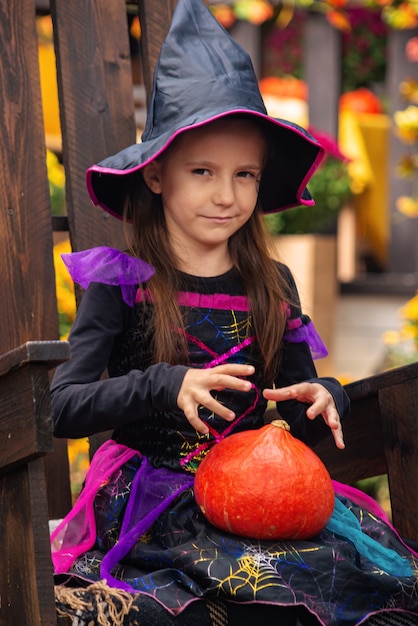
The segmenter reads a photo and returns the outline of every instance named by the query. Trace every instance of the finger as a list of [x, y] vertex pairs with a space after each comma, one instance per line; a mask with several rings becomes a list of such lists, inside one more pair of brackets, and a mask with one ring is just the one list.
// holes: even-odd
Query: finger
[[227, 388], [242, 391], [250, 391], [252, 387], [252, 383], [244, 379], [235, 377], [237, 376], [215, 374], [211, 377], [210, 382], [210, 389], [217, 390], [222, 390]]
[[228, 421], [232, 421], [235, 417], [235, 413], [226, 406], [217, 401], [216, 399], [209, 395], [207, 399], [200, 404], [212, 413], [217, 415], [222, 418]]
[[336, 446], [340, 449], [344, 449], [345, 447], [344, 439], [343, 434], [341, 423], [339, 423], [337, 427], [331, 431], [333, 435]]
[[209, 429], [206, 423], [202, 420], [200, 418], [197, 412], [197, 408], [190, 407], [183, 410], [184, 414], [186, 418], [190, 424], [194, 429], [202, 434], [209, 434]]
[[[321, 414], [325, 417], [327, 413], [327, 407], [326, 403], [319, 400], [317, 400], [307, 409], [306, 413], [308, 418], [312, 420]], [[331, 415], [331, 419], [327, 418], [325, 421], [330, 425], [329, 422], [332, 421], [332, 413]], [[335, 411], [336, 416], [338, 416], [337, 412]], [[335, 416], [334, 419], [335, 421]]]
[[336, 444], [339, 449], [344, 449], [345, 446], [342, 427], [339, 415], [337, 411], [333, 406], [323, 414], [324, 419], [331, 430], [334, 440]]
[[263, 397], [268, 400], [278, 401], [282, 401], [287, 400], [292, 398], [291, 393], [288, 387], [284, 388], [274, 389], [267, 388], [263, 390]]
[[248, 376], [254, 374], [255, 370], [254, 366], [243, 364], [223, 364], [225, 365], [220, 365], [213, 368], [210, 371], [214, 373], [229, 375], [234, 376]]
[[305, 383], [274, 389], [263, 389], [263, 396], [268, 400], [273, 400], [278, 402], [293, 399], [297, 399], [302, 402], [308, 402], [312, 400], [312, 393], [308, 393], [311, 391], [311, 387]]

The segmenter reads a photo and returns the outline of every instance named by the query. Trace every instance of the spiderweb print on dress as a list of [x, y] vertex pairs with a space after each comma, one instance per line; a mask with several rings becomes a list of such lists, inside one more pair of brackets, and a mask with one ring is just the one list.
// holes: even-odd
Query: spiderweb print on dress
[[[249, 362], [248, 354], [244, 351], [254, 342], [255, 338], [251, 333], [251, 318], [245, 310], [243, 319], [239, 319], [239, 314], [234, 310], [227, 310], [210, 309], [205, 311], [194, 309], [188, 313], [189, 323], [186, 330], [178, 330], [187, 340], [189, 345], [191, 365], [196, 367], [211, 368], [226, 362], [243, 363]], [[194, 472], [200, 462], [214, 442], [219, 441], [232, 431], [245, 416], [253, 410], [258, 401], [258, 393], [256, 388], [253, 384], [252, 390], [255, 398], [245, 412], [237, 416], [233, 423], [226, 427], [222, 433], [216, 431], [212, 424], [216, 416], [212, 413], [207, 412], [203, 417], [213, 438], [198, 436], [197, 441], [192, 443], [185, 440], [181, 450], [181, 464], [184, 469]], [[217, 392], [213, 396], [222, 403], [222, 394]], [[225, 324], [225, 316], [229, 316], [229, 323]], [[199, 407], [201, 418], [204, 407]], [[206, 341], [201, 340], [200, 336], [207, 337]], [[207, 361], [208, 355], [211, 360]]]
[[[249, 592], [255, 601], [263, 590], [281, 588], [283, 592], [288, 592], [287, 601], [291, 603], [295, 601], [295, 594], [291, 587], [290, 581], [296, 569], [307, 570], [307, 566], [302, 556], [303, 550], [295, 550], [290, 544], [282, 543], [279, 549], [275, 545], [268, 550], [259, 542], [254, 541], [250, 543], [242, 542], [242, 554], [236, 558], [237, 568], [230, 572], [227, 577], [214, 579], [215, 588], [228, 596], [236, 597], [243, 588], [247, 596]], [[321, 548], [315, 547], [307, 547], [306, 552], [316, 552]], [[291, 571], [289, 578], [279, 570], [287, 570], [287, 565]], [[219, 555], [213, 558], [218, 559]]]
[[126, 502], [131, 492], [133, 478], [139, 462], [135, 460], [122, 468], [114, 472], [107, 482], [97, 493], [94, 503], [96, 520], [100, 521], [98, 525], [101, 530], [100, 535], [97, 535], [97, 541], [100, 548], [107, 550], [116, 544], [118, 540], [120, 532], [120, 521], [123, 510], [126, 506]]

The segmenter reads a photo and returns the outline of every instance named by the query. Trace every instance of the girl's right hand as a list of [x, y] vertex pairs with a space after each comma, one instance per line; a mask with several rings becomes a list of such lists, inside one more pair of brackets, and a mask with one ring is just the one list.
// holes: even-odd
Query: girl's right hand
[[254, 374], [254, 366], [235, 364], [226, 364], [206, 369], [197, 369], [191, 368], [187, 371], [180, 389], [177, 400], [178, 407], [183, 411], [188, 421], [198, 432], [206, 435], [209, 431], [208, 426], [200, 418], [198, 414], [198, 408], [202, 406], [217, 415], [228, 421], [232, 421], [235, 417], [234, 413], [224, 405], [220, 403], [209, 393], [214, 390], [232, 389], [240, 391], [250, 391], [252, 387], [251, 382], [242, 378]]

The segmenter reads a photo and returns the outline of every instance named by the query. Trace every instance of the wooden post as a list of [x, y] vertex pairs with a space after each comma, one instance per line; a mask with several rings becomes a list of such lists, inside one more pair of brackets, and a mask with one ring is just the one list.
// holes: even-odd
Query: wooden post
[[148, 101], [152, 90], [152, 86], [154, 70], [157, 62], [162, 44], [168, 32], [172, 16], [178, 0], [153, 0], [145, 7], [146, 2], [139, 2], [138, 12], [141, 25], [141, 54], [142, 58], [144, 82]]
[[100, 245], [107, 245], [123, 249], [125, 245], [122, 223], [112, 218], [100, 208], [92, 206], [85, 184], [85, 173], [88, 167], [135, 142], [134, 105], [126, 7], [122, 0], [90, 1], [73, 0], [69, 3], [51, 0], [51, 13], [53, 18], [63, 152], [63, 159], [66, 175], [66, 188], [68, 219], [72, 249], [76, 251]]
[[[408, 147], [400, 141], [393, 128], [390, 139], [390, 154], [388, 175], [390, 179], [389, 218], [390, 222], [389, 263], [388, 271], [400, 274], [415, 274], [415, 285], [418, 277], [418, 220], [408, 218], [399, 213], [396, 207], [397, 200], [401, 195], [412, 196], [413, 188], [413, 181], [400, 177], [395, 171], [402, 155], [408, 152]], [[418, 80], [418, 64], [408, 62], [405, 53], [405, 45], [409, 38], [418, 35], [418, 29], [403, 31], [391, 29], [389, 33], [387, 87], [389, 99], [389, 113], [392, 118], [395, 111], [405, 109], [408, 105], [401, 97], [399, 89], [402, 81], [409, 78]]]
[[[7, 354], [29, 341], [58, 340], [58, 321], [52, 251], [52, 231], [38, 60], [37, 38], [33, 0], [0, 1], [0, 54], [1, 58], [0, 81], [1, 136], [0, 149], [0, 245], [3, 255], [0, 289], [3, 296], [0, 323], [0, 356]], [[49, 384], [47, 368], [31, 368], [32, 375], [27, 376], [27, 367], [17, 381], [14, 368], [19, 368], [18, 361], [10, 372], [2, 370], [0, 420], [4, 428], [0, 456], [1, 477], [0, 540], [1, 565], [0, 569], [1, 619], [4, 624], [43, 624], [47, 626], [56, 622], [54, 604], [52, 566], [49, 547], [44, 462], [40, 457], [52, 449], [52, 422], [49, 403]], [[68, 466], [64, 453], [56, 461], [65, 468], [63, 476], [68, 478]], [[30, 437], [34, 444], [28, 457], [24, 451]], [[65, 484], [59, 484], [60, 492], [65, 493]], [[10, 410], [15, 411], [15, 419], [10, 419]], [[26, 430], [23, 423], [34, 427]]]
[[337, 139], [338, 133], [338, 112], [339, 98], [341, 91], [341, 36], [337, 29], [331, 26], [324, 15], [308, 11], [305, 29], [304, 44], [304, 61], [305, 79], [308, 85], [309, 121], [310, 125], [319, 130], [327, 132]]

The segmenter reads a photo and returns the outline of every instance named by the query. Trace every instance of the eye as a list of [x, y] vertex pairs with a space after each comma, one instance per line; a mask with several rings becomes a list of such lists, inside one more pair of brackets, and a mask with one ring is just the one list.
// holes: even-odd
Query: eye
[[253, 172], [249, 171], [242, 171], [237, 173], [237, 177], [247, 179], [253, 179], [257, 177], [257, 174]]
[[208, 169], [204, 168], [195, 168], [197, 169], [193, 169], [193, 174], [195, 174], [199, 176], [206, 176], [210, 175], [210, 173]]

